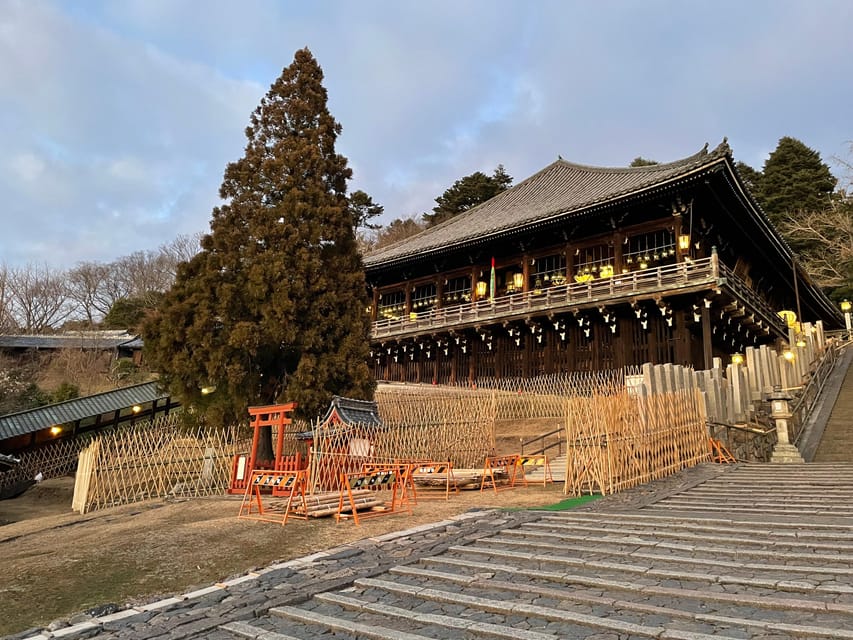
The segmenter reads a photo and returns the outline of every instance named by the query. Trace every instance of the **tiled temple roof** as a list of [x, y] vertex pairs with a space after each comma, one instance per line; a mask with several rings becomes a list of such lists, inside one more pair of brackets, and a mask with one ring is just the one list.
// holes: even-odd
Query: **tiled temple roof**
[[730, 155], [729, 146], [725, 140], [709, 153], [707, 144], [698, 153], [675, 162], [637, 167], [605, 168], [580, 165], [560, 159], [513, 187], [482, 204], [407, 239], [365, 255], [365, 265], [369, 269], [401, 262], [410, 257], [439, 252], [496, 237], [505, 233], [561, 217], [571, 216], [605, 203], [647, 191], [705, 169]]

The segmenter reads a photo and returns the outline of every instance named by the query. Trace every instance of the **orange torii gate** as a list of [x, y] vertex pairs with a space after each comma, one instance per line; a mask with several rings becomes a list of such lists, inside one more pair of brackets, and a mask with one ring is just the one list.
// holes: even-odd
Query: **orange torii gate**
[[[293, 455], [283, 456], [284, 439], [286, 427], [292, 424], [291, 414], [298, 407], [296, 402], [283, 404], [249, 407], [250, 424], [253, 430], [253, 437], [251, 449], [248, 453], [242, 453], [235, 456], [232, 467], [231, 481], [229, 485], [228, 493], [241, 494], [245, 492], [252, 472], [260, 470], [293, 471], [305, 469], [307, 460], [303, 460], [298, 452]], [[258, 448], [260, 440], [260, 432], [262, 427], [269, 427], [276, 430], [276, 441], [274, 445], [274, 460], [259, 460], [258, 455]], [[279, 495], [274, 487], [273, 494]]]

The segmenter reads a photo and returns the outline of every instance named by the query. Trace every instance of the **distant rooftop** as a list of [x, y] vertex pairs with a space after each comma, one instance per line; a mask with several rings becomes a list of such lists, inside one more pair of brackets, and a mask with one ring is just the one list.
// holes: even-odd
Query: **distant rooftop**
[[57, 425], [72, 423], [76, 421], [168, 397], [167, 393], [161, 391], [158, 382], [148, 382], [53, 404], [30, 410], [0, 416], [0, 440], [6, 439], [39, 431]]
[[0, 336], [0, 348], [13, 349], [61, 349], [68, 348], [92, 350], [105, 350], [123, 347], [131, 349], [141, 348], [143, 342], [137, 335], [131, 334], [123, 330], [112, 330], [108, 331], [78, 331], [47, 335], [5, 334]]

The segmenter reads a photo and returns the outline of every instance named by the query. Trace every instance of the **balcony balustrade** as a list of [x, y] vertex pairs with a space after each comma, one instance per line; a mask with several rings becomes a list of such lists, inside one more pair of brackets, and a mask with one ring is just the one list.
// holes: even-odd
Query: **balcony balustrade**
[[630, 272], [580, 283], [575, 283], [479, 300], [475, 302], [413, 314], [408, 317], [382, 319], [373, 323], [371, 336], [373, 340], [408, 337], [444, 330], [459, 329], [527, 318], [533, 314], [560, 313], [643, 298], [650, 299], [656, 297], [706, 290], [725, 290], [735, 300], [784, 337], [786, 331], [784, 323], [763, 299], [713, 256], [705, 259]]

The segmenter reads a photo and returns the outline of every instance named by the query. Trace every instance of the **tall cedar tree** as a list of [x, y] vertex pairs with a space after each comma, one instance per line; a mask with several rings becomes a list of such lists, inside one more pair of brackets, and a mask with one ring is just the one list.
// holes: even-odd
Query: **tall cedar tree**
[[[174, 285], [144, 331], [146, 351], [170, 389], [213, 421], [245, 420], [247, 406], [298, 401], [297, 415], [310, 419], [325, 409], [334, 393], [364, 399], [372, 398], [375, 385], [367, 365], [369, 322], [364, 310], [368, 304], [363, 266], [356, 244], [355, 230], [360, 214], [349, 206], [346, 190], [351, 173], [345, 158], [334, 150], [341, 127], [328, 111], [322, 70], [308, 49], [301, 49], [251, 115], [244, 157], [227, 166], [219, 195], [226, 202], [212, 211], [211, 232], [202, 239], [202, 251], [179, 269]], [[206, 396], [199, 393], [202, 386], [215, 386], [215, 392]]]
[[783, 137], [765, 162], [757, 184], [756, 197], [774, 224], [778, 225], [785, 215], [803, 211], [816, 211], [825, 209], [832, 203], [832, 195], [837, 182], [828, 165], [822, 161], [819, 153], [793, 137]]
[[490, 199], [510, 187], [513, 179], [504, 169], [503, 165], [498, 165], [491, 177], [478, 171], [458, 180], [440, 196], [435, 199], [436, 205], [432, 214], [424, 213], [422, 217], [428, 228], [441, 223]]

